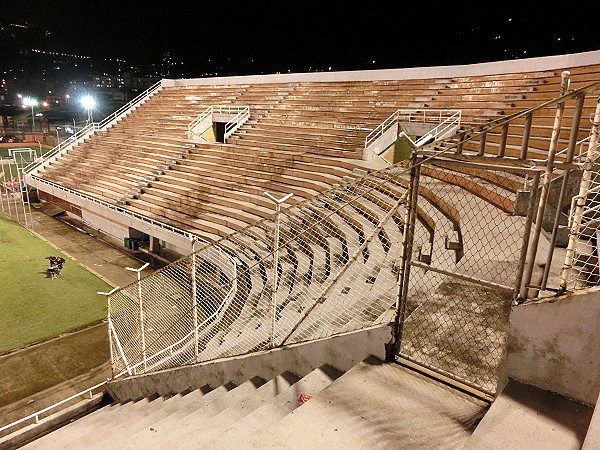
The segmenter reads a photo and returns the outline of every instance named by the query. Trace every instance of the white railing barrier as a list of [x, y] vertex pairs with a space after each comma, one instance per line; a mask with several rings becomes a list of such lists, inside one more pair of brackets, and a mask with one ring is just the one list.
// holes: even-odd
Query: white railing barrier
[[38, 183], [44, 184], [48, 186], [84, 200], [101, 206], [111, 210], [111, 211], [133, 218], [142, 222], [168, 231], [174, 234], [188, 238], [192, 237], [205, 243], [209, 242], [189, 232], [176, 227], [128, 210], [118, 206], [73, 190], [53, 182], [41, 178], [35, 175], [30, 174], [26, 175]]
[[136, 106], [158, 90], [161, 86], [161, 82], [159, 81], [148, 89], [126, 104], [121, 107], [98, 123], [91, 123], [84, 127], [49, 151], [32, 162], [24, 168], [24, 173], [28, 173], [41, 164], [47, 161], [69, 147], [84, 139], [95, 131], [103, 128], [122, 117], [132, 108]]
[[433, 109], [407, 110], [400, 109], [393, 113], [384, 121], [367, 135], [365, 139], [365, 148], [367, 148], [374, 142], [385, 134], [385, 132], [394, 126], [399, 122], [440, 123], [435, 127], [428, 133], [432, 133], [437, 140], [440, 136], [445, 138], [444, 134], [452, 128], [460, 126], [461, 114], [461, 110], [437, 110]]
[[225, 124], [225, 139], [235, 132], [235, 131], [249, 119], [249, 106], [217, 105], [212, 105], [207, 108], [188, 124], [188, 136], [192, 135], [201, 137], [201, 135], [195, 132], [195, 128], [214, 114], [232, 115], [233, 117]]
[[249, 107], [245, 107], [238, 112], [235, 116], [226, 123], [225, 127], [225, 131], [224, 138], [226, 139], [230, 136], [242, 125], [249, 119]]
[[7, 430], [19, 424], [29, 420], [34, 419], [35, 423], [39, 423], [40, 417], [41, 415], [58, 407], [76, 398], [81, 397], [88, 394], [90, 399], [93, 397], [92, 392], [105, 385], [109, 382], [107, 380], [75, 394], [56, 403], [11, 423], [0, 427], [0, 432]]
[[[109, 308], [108, 312], [111, 344], [113, 343], [118, 351], [118, 357], [111, 352], [111, 358], [114, 369], [117, 358], [123, 361], [124, 369], [114, 375], [115, 379], [126, 373], [130, 375], [144, 373], [157, 367], [169, 360], [187, 352], [193, 346], [197, 349], [200, 335], [205, 332], [207, 327], [217, 319], [220, 313], [228, 307], [234, 299], [237, 291], [237, 263], [233, 257], [221, 249], [218, 245], [212, 244], [182, 259], [185, 263], [190, 257], [193, 269], [191, 281], [192, 286], [193, 309], [191, 313], [194, 318], [194, 327], [180, 338], [157, 351], [147, 355], [145, 341], [142, 348], [143, 356], [142, 361], [134, 363], [127, 357], [123, 342], [114, 326], [112, 315], [113, 299], [121, 300], [130, 297], [127, 293], [129, 287], [111, 291], [108, 301]], [[197, 306], [196, 298], [195, 277], [196, 272], [194, 265], [197, 256], [204, 257], [209, 261], [213, 262], [218, 258], [223, 258], [229, 267], [218, 266], [226, 271], [231, 284], [230, 288], [214, 312], [204, 319], [201, 323], [197, 323], [195, 311]], [[138, 302], [137, 317], [142, 317], [142, 322], [144, 314], [139, 310], [142, 306], [142, 302]], [[140, 279], [136, 288], [137, 293], [141, 297], [142, 285]], [[184, 263], [177, 262], [172, 265], [183, 265]], [[216, 251], [216, 254], [204, 254]], [[193, 352], [197, 355], [197, 350]]]

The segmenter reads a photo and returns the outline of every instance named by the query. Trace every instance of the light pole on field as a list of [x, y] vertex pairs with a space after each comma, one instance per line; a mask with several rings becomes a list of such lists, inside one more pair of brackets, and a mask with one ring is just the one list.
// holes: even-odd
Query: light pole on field
[[93, 123], [93, 108], [95, 107], [96, 103], [94, 98], [88, 95], [81, 99], [81, 103], [83, 107], [87, 110], [88, 117], [87, 118], [87, 123], [88, 125], [92, 123]]
[[35, 106], [39, 105], [36, 99], [30, 97], [26, 97], [25, 99], [24, 97], [23, 103], [25, 106], [29, 106], [31, 107], [32, 121], [32, 125], [31, 129], [33, 132], [35, 124], [34, 113], [34, 106]]

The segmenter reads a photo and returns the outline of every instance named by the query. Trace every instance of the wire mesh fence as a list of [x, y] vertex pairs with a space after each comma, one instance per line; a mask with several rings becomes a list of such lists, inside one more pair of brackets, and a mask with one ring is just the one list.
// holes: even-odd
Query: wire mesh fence
[[[411, 170], [399, 164], [347, 182], [293, 206], [277, 203], [272, 216], [216, 242], [136, 283], [110, 295], [109, 319], [114, 374], [140, 373], [238, 355], [313, 340], [393, 321], [397, 314], [401, 317], [398, 350], [400, 357], [452, 377], [483, 392], [494, 394], [505, 344], [511, 305], [526, 285], [527, 290], [537, 274], [538, 254], [529, 255], [533, 221], [540, 206], [540, 176], [545, 168], [451, 159], [442, 157], [421, 157]], [[590, 195], [586, 222], [592, 230], [597, 197]], [[549, 239], [543, 233], [536, 237], [536, 247], [548, 252]], [[591, 255], [588, 263], [598, 275], [597, 256]], [[594, 184], [590, 192], [600, 191]]]
[[579, 194], [572, 198], [568, 225], [570, 237], [562, 273], [561, 273], [563, 288], [570, 289], [583, 289], [600, 282], [600, 261], [598, 247], [598, 240], [600, 229], [600, 168], [597, 163], [598, 155], [598, 140], [600, 129], [600, 106], [596, 112], [596, 117], [586, 155], [586, 160], [579, 185]]
[[569, 286], [573, 289], [583, 289], [593, 285], [597, 285], [600, 278], [598, 259], [598, 236], [600, 225], [600, 172], [594, 171], [591, 175], [590, 184], [590, 188], [586, 195], [580, 227], [579, 236], [576, 242], [574, 262], [574, 270], [570, 270], [569, 281]]
[[114, 329], [112, 344], [114, 374], [137, 373], [246, 353], [324, 337], [391, 321], [397, 297], [397, 277], [404, 223], [407, 177], [405, 168], [394, 168], [344, 185], [297, 205], [283, 208], [272, 217], [221, 240], [215, 245], [202, 248], [194, 254], [110, 295], [110, 321]]
[[419, 193], [416, 204], [411, 252], [408, 256], [407, 288], [403, 297], [402, 333], [399, 356], [426, 366], [485, 392], [494, 393], [498, 370], [503, 354], [510, 310], [517, 286], [519, 269], [522, 264], [522, 246], [531, 218], [531, 205], [521, 210], [517, 206], [524, 177], [522, 171], [495, 170], [488, 168], [483, 172], [476, 166], [462, 162], [454, 166], [449, 162], [433, 160], [422, 163], [415, 178]]

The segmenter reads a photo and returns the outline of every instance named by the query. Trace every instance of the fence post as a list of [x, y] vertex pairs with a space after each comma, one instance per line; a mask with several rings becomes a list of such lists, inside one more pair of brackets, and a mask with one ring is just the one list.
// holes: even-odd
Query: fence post
[[[571, 168], [566, 168], [563, 174], [559, 196], [557, 202], [549, 249], [547, 256], [546, 263], [541, 283], [541, 289], [545, 291], [548, 279], [552, 263], [552, 259], [558, 236], [560, 220], [563, 214], [562, 210], [567, 189]], [[581, 95], [577, 99], [575, 110], [573, 114], [573, 119], [565, 163], [570, 164], [573, 162], [578, 133], [579, 132], [581, 116], [584, 104], [585, 96]]]
[[540, 176], [540, 172], [535, 172], [531, 185], [531, 192], [528, 204], [525, 224], [523, 234], [520, 257], [517, 269], [517, 273], [513, 295], [514, 302], [518, 304], [525, 300], [521, 295], [526, 295], [527, 291], [526, 283], [523, 282], [523, 277], [529, 245], [529, 241], [531, 236], [531, 232], [533, 216], [533, 212], [535, 209], [536, 195], [534, 194], [538, 191]]
[[150, 263], [145, 263], [144, 265], [137, 269], [126, 267], [126, 270], [137, 272], [138, 303], [139, 305], [139, 311], [140, 331], [142, 351], [144, 372], [146, 371], [147, 361], [146, 347], [145, 338], [144, 317], [143, 308], [143, 302], [141, 282], [141, 271], [145, 269]]
[[[119, 286], [117, 286], [109, 292], [97, 292], [98, 295], [106, 295], [107, 299], [107, 319], [109, 324], [108, 328], [109, 346], [110, 355], [111, 363], [111, 371], [114, 367], [114, 355], [113, 346], [111, 320], [111, 304], [110, 297], [113, 293], [119, 289]], [[114, 375], [114, 370], [113, 373]]]
[[199, 351], [198, 346], [199, 342], [198, 327], [198, 319], [197, 296], [197, 284], [196, 265], [196, 261], [195, 248], [196, 240], [194, 236], [190, 235], [191, 245], [191, 289], [192, 293], [191, 297], [193, 310], [193, 323], [194, 331], [195, 353], [195, 362], [198, 362]]
[[278, 282], [279, 237], [280, 227], [280, 217], [281, 205], [294, 194], [290, 193], [278, 200], [269, 193], [264, 191], [264, 195], [271, 199], [275, 204], [276, 211], [275, 212], [275, 224], [273, 250], [273, 272], [272, 305], [271, 332], [270, 340], [271, 342], [271, 348], [275, 348], [275, 334], [276, 312], [276, 308], [277, 304], [276, 299], [276, 294]]
[[417, 152], [413, 150], [410, 160], [410, 180], [407, 195], [402, 243], [402, 252], [397, 281], [397, 289], [396, 310], [392, 333], [392, 341], [386, 345], [386, 362], [393, 362], [400, 350], [409, 284], [410, 264], [413, 246], [415, 221], [416, 221], [416, 207], [418, 200], [420, 165], [417, 165]]
[[569, 234], [569, 242], [566, 251], [564, 264], [560, 274], [560, 280], [559, 293], [563, 293], [567, 290], [568, 280], [571, 273], [575, 251], [576, 244], [579, 237], [582, 220], [588, 192], [591, 182], [593, 172], [591, 170], [594, 165], [594, 161], [597, 155], [598, 140], [600, 123], [600, 97], [598, 97], [595, 114], [593, 120], [588, 149], [581, 182], [579, 192], [576, 198], [576, 204], [573, 213], [572, 225]]
[[[530, 244], [525, 273], [521, 290], [519, 297], [523, 301], [529, 297], [529, 291], [528, 287], [531, 282], [540, 236], [542, 229], [544, 214], [550, 191], [552, 181], [552, 177], [563, 115], [565, 107], [565, 101], [558, 104], [555, 116], [550, 144], [548, 152], [548, 157], [538, 205], [537, 213], [535, 219], [535, 227], [533, 236]], [[561, 73], [561, 85], [560, 96], [564, 95], [568, 87], [570, 74], [567, 70]]]

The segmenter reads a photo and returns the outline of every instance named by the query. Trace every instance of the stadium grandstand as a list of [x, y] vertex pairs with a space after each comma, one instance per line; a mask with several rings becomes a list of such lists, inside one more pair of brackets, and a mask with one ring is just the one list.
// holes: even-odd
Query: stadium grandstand
[[40, 200], [64, 210], [72, 219], [101, 233], [158, 270], [134, 283], [106, 292], [112, 378], [61, 403], [1, 427], [0, 448], [277, 448], [596, 449], [600, 447], [600, 413], [595, 409], [600, 393], [600, 309], [598, 244], [600, 101], [600, 50], [584, 53], [468, 65], [347, 72], [284, 74], [192, 79], [165, 79], [99, 123], [93, 123], [23, 168], [24, 182], [36, 191]]

